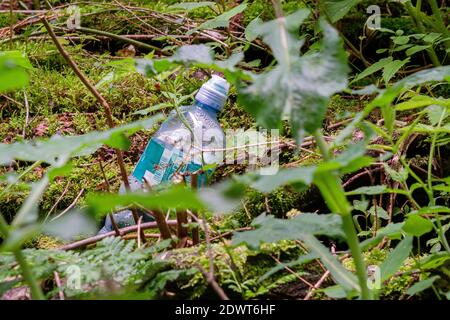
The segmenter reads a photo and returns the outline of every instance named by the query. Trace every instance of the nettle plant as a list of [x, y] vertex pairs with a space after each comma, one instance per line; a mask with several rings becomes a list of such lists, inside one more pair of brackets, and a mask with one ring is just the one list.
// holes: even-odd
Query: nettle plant
[[[332, 297], [369, 299], [377, 298], [380, 287], [368, 286], [367, 270], [362, 253], [386, 239], [401, 240], [380, 267], [380, 286], [397, 272], [412, 250], [414, 238], [435, 230], [437, 235], [435, 243], [441, 245], [424, 261], [416, 261], [418, 269], [440, 266], [450, 258], [450, 249], [445, 234], [448, 227], [448, 208], [437, 205], [437, 198], [443, 193], [450, 191], [450, 179], [437, 179], [431, 174], [436, 147], [447, 142], [450, 124], [446, 122], [450, 100], [421, 94], [421, 86], [428, 82], [448, 82], [450, 78], [450, 67], [438, 67], [418, 72], [392, 84], [387, 81], [384, 90], [372, 86], [356, 92], [348, 89], [349, 68], [345, 51], [337, 31], [323, 18], [316, 22], [322, 40], [305, 54], [299, 55], [304, 40], [298, 35], [299, 26], [310, 17], [310, 10], [302, 9], [290, 15], [266, 22], [253, 21], [246, 32], [248, 39], [260, 38], [270, 49], [276, 63], [259, 74], [241, 71], [237, 66], [243, 58], [243, 53], [232, 54], [226, 61], [215, 60], [210, 46], [194, 45], [180, 47], [172, 57], [163, 59], [141, 59], [136, 62], [136, 70], [150, 77], [159, 77], [181, 67], [199, 67], [223, 72], [228, 81], [236, 86], [239, 101], [246, 110], [254, 116], [258, 124], [269, 129], [280, 128], [287, 119], [297, 143], [301, 143], [308, 134], [313, 136], [323, 158], [315, 165], [281, 170], [274, 176], [263, 176], [253, 173], [237, 176], [197, 192], [184, 186], [174, 186], [162, 191], [138, 192], [119, 195], [109, 194], [93, 194], [87, 197], [85, 210], [79, 209], [52, 223], [39, 222], [37, 205], [48, 184], [57, 176], [62, 176], [71, 171], [70, 159], [93, 153], [102, 144], [124, 150], [130, 145], [126, 136], [142, 128], [147, 128], [160, 119], [158, 115], [103, 132], [93, 132], [81, 136], [55, 137], [45, 140], [0, 145], [0, 165], [7, 165], [16, 160], [37, 164], [44, 163], [48, 166], [44, 177], [30, 186], [30, 193], [10, 225], [0, 214], [0, 232], [3, 239], [0, 250], [13, 253], [21, 268], [23, 278], [30, 286], [34, 298], [44, 298], [42, 291], [20, 248], [26, 240], [41, 232], [72, 237], [93, 230], [92, 215], [98, 218], [107, 215], [119, 207], [138, 206], [150, 209], [189, 209], [223, 214], [230, 211], [247, 185], [262, 192], [270, 192], [288, 183], [300, 191], [314, 184], [318, 188], [329, 209], [329, 214], [303, 213], [289, 220], [277, 219], [271, 216], [261, 215], [253, 221], [254, 230], [236, 233], [232, 245], [244, 244], [257, 249], [262, 243], [293, 239], [300, 240], [309, 250], [309, 254], [299, 257], [297, 264], [319, 259], [330, 272], [337, 285], [324, 291]], [[371, 234], [359, 234], [367, 238], [363, 242], [359, 241], [353, 212], [367, 209], [361, 205], [367, 195], [400, 194], [408, 198], [411, 208], [403, 222], [393, 223], [391, 218], [384, 226], [378, 225]], [[330, 142], [325, 141], [321, 129], [330, 97], [342, 91], [374, 97], [361, 112], [355, 114], [353, 120]], [[387, 173], [395, 183], [390, 186], [380, 185], [364, 187], [346, 192], [341, 181], [342, 176], [396, 157], [397, 168], [384, 167]], [[427, 135], [430, 139], [427, 178], [424, 182], [411, 168], [401, 151], [409, 136], [415, 133]], [[346, 241], [357, 273], [348, 270], [330, 250], [317, 239], [319, 235]], [[2, 74], [17, 72], [26, 77], [24, 57], [11, 56], [5, 60], [0, 56], [1, 89], [8, 90]], [[400, 128], [396, 127], [396, 113], [405, 110], [418, 110], [416, 120]], [[368, 146], [375, 135], [381, 136], [387, 144], [375, 145], [380, 155], [376, 157], [368, 156]], [[365, 119], [376, 109], [382, 110], [383, 126], [375, 125]], [[14, 173], [1, 177], [8, 189], [23, 177]], [[414, 197], [414, 190], [422, 190], [427, 194], [429, 202], [421, 206]], [[357, 129], [363, 131], [363, 138], [357, 143], [352, 142], [352, 133]], [[361, 196], [361, 201], [352, 203], [348, 197]], [[433, 281], [421, 284], [422, 289], [432, 286]], [[416, 182], [410, 186], [406, 180], [411, 176]], [[428, 123], [421, 121], [425, 116], [430, 119]]]

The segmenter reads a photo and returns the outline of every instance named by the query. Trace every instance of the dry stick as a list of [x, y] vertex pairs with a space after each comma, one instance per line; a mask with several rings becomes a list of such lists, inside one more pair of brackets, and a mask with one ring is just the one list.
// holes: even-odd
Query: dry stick
[[[286, 265], [284, 265], [284, 269], [288, 270], [287, 271], [295, 276], [301, 281], [311, 288], [312, 288], [315, 286], [308, 281], [302, 277], [296, 272]], [[279, 264], [283, 263], [273, 255], [269, 255]]]
[[71, 183], [69, 180], [65, 188], [60, 196], [48, 212], [45, 219], [49, 219], [48, 218], [53, 211], [54, 211], [59, 203], [67, 192], [69, 187]]
[[[137, 239], [139, 237], [140, 239], [140, 236], [135, 234], [130, 234], [122, 236], [122, 239], [125, 240]], [[150, 233], [145, 233], [145, 237], [148, 238], [159, 238], [161, 235], [158, 233], [154, 233], [148, 234]]]
[[59, 289], [58, 294], [60, 300], [65, 300], [64, 291], [63, 292], [61, 281], [59, 275], [57, 271], [55, 271], [54, 274], [55, 282], [58, 288]]
[[[198, 227], [194, 227], [192, 230], [192, 240], [194, 245], [198, 244], [200, 241], [199, 233], [199, 229]], [[198, 188], [198, 176], [197, 174], [193, 174], [192, 176], [191, 174], [191, 189], [193, 190], [197, 190]], [[193, 216], [195, 217], [194, 220], [197, 219], [198, 221], [198, 214], [195, 210], [193, 213], [192, 211]]]
[[139, 249], [141, 245], [141, 231], [140, 233], [142, 220], [143, 217], [141, 216], [139, 219], [137, 226], [138, 226], [137, 233], [137, 245]]
[[229, 300], [228, 296], [226, 294], [216, 281], [212, 275], [211, 277], [210, 273], [207, 273], [203, 267], [199, 265], [197, 265], [197, 267], [205, 278], [208, 283], [218, 295], [222, 300]]
[[210, 239], [209, 230], [207, 225], [205, 213], [203, 213], [203, 218], [202, 220], [205, 234], [205, 238], [209, 257], [209, 272], [206, 272], [201, 266], [197, 266], [202, 273], [206, 280], [217, 293], [221, 299], [225, 300], [229, 300], [228, 296], [227, 296], [223, 290], [218, 284], [215, 279], [214, 272], [214, 260]]
[[[167, 221], [162, 211], [160, 210], [152, 210], [152, 211], [145, 208], [141, 208], [144, 210], [155, 218], [157, 225], [163, 239], [171, 239], [172, 237], [168, 224], [165, 222]], [[148, 180], [144, 177], [143, 176], [143, 180], [145, 185], [148, 189], [149, 190], [151, 190], [151, 186]]]
[[56, 216], [54, 217], [50, 220], [51, 222], [61, 217], [75, 206], [79, 199], [83, 193], [85, 189], [82, 189], [78, 194], [72, 203], [64, 210]]
[[[82, 82], [89, 90], [95, 97], [99, 103], [103, 106], [106, 116], [107, 123], [110, 128], [114, 128], [115, 126], [112, 115], [111, 108], [106, 100], [99, 92], [90, 82], [78, 67], [74, 61], [63, 47], [57, 38], [52, 28], [49, 24], [45, 17], [42, 17], [41, 20], [60, 53], [64, 58], [78, 77]], [[130, 187], [125, 166], [124, 163], [122, 151], [116, 148], [115, 149], [118, 163], [123, 183], [124, 183], [126, 190], [130, 190]], [[137, 213], [135, 209], [132, 209], [132, 213], [136, 224], [139, 218]], [[145, 241], [145, 237], [142, 235], [143, 241]]]
[[29, 123], [29, 114], [30, 110], [29, 109], [29, 105], [26, 93], [24, 90], [24, 104], [26, 109], [26, 113], [25, 122], [22, 135], [24, 139], [26, 134], [26, 129]]
[[[63, 250], [70, 250], [87, 246], [88, 245], [93, 244], [103, 239], [111, 236], [115, 236], [115, 230], [107, 233], [98, 235], [78, 241], [62, 246], [58, 249]], [[124, 235], [133, 232], [135, 232], [138, 228], [137, 224], [132, 226], [126, 227], [120, 229], [120, 232]], [[141, 231], [148, 229], [156, 228], [158, 227], [156, 222], [149, 222], [145, 223], [142, 223], [140, 226]], [[177, 220], [168, 220], [166, 224], [175, 226], [177, 224]]]
[[305, 300], [309, 300], [314, 292], [315, 290], [319, 289], [322, 284], [325, 280], [330, 274], [330, 272], [328, 269], [313, 287], [307, 294], [304, 299]]

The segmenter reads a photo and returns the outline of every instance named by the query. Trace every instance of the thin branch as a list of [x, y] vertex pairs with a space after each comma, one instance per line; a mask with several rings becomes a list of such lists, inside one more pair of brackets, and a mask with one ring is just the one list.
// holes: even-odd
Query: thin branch
[[[105, 238], [116, 235], [115, 230], [107, 233], [95, 236], [78, 241], [62, 246], [58, 249], [63, 250], [70, 250], [79, 248], [84, 247], [88, 245], [93, 244]], [[139, 225], [134, 225], [127, 227], [121, 228], [120, 231], [123, 235], [133, 232], [137, 231]], [[148, 229], [156, 228], [158, 227], [156, 222], [149, 222], [140, 224], [141, 231]], [[178, 222], [175, 220], [168, 220], [167, 223], [168, 225], [175, 226]]]
[[56, 216], [54, 217], [50, 220], [51, 222], [61, 217], [74, 207], [83, 193], [85, 189], [81, 189], [81, 190], [76, 197], [72, 203], [64, 210]]

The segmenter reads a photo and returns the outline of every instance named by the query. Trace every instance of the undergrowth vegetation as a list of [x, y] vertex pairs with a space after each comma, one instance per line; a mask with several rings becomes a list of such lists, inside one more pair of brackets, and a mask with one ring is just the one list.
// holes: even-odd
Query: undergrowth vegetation
[[[274, 0], [194, 2], [176, 0], [94, 1], [74, 3], [52, 0], [1, 3], [0, 28], [0, 296], [4, 299], [200, 299], [209, 297], [247, 299], [450, 299], [449, 195], [450, 191], [450, 99], [450, 51], [449, 10], [444, 1], [362, 1], [282, 1]], [[279, 152], [279, 170], [272, 175], [259, 174], [268, 163], [249, 164], [244, 145], [234, 149], [246, 158], [240, 163], [216, 165], [207, 188], [196, 189], [182, 183], [146, 192], [117, 193], [124, 176], [132, 170], [153, 134], [170, 112], [190, 103], [196, 91], [213, 74], [223, 75], [231, 85], [228, 101], [218, 119], [223, 130], [278, 129], [282, 132], [269, 153]], [[102, 237], [94, 236], [107, 215], [125, 208], [160, 211], [165, 219], [136, 225]], [[371, 15], [366, 8], [375, 4], [382, 15]], [[180, 211], [188, 218], [181, 222]]]

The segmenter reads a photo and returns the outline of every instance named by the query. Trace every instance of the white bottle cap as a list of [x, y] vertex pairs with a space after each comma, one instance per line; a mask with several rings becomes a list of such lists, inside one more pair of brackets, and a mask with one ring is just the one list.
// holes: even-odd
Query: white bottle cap
[[212, 75], [211, 79], [202, 85], [195, 97], [195, 101], [196, 100], [215, 109], [219, 111], [222, 109], [226, 102], [229, 89], [230, 85], [225, 79], [217, 75]]

